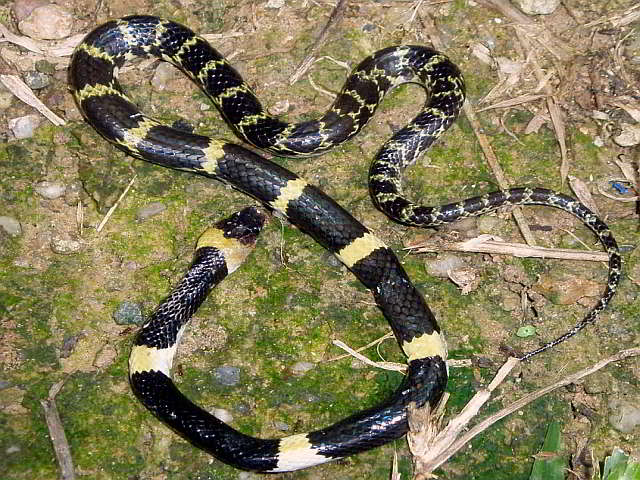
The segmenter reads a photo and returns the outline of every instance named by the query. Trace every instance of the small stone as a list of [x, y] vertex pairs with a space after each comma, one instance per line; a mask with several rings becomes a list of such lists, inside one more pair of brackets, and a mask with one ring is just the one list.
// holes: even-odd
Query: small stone
[[118, 306], [112, 315], [113, 318], [116, 324], [121, 325], [136, 325], [141, 326], [144, 321], [140, 305], [130, 301], [123, 301]]
[[239, 383], [240, 379], [240, 370], [238, 367], [230, 366], [223, 366], [217, 368], [214, 373], [214, 377], [216, 381], [222, 385], [229, 386], [233, 386]]
[[19, 22], [18, 27], [23, 34], [35, 39], [45, 40], [60, 39], [64, 38], [70, 35], [73, 27], [73, 16], [59, 5], [49, 4], [35, 8], [26, 18]]
[[152, 78], [150, 83], [154, 89], [158, 91], [162, 91], [166, 89], [171, 81], [177, 78], [182, 77], [180, 71], [175, 67], [167, 62], [161, 62], [157, 67]]
[[107, 344], [99, 351], [93, 363], [94, 366], [98, 368], [102, 368], [106, 367], [110, 365], [114, 362], [117, 357], [117, 350], [111, 344]]
[[161, 202], [153, 202], [139, 209], [136, 215], [137, 220], [141, 222], [146, 220], [161, 213], [166, 210], [167, 207]]
[[64, 338], [62, 346], [60, 353], [60, 358], [68, 358], [72, 354], [75, 347], [77, 343], [81, 336], [82, 335], [73, 335], [68, 337]]
[[533, 291], [543, 296], [554, 304], [559, 305], [569, 305], [574, 304], [580, 299], [586, 297], [597, 297], [601, 295], [602, 286], [599, 283], [587, 278], [566, 272], [554, 270], [547, 275], [540, 279], [537, 283], [532, 286]]
[[315, 364], [311, 362], [307, 362], [301, 361], [292, 366], [291, 369], [293, 375], [302, 375], [304, 374], [315, 367]]
[[371, 32], [375, 30], [376, 30], [376, 25], [370, 23], [362, 26], [362, 31], [367, 32]]
[[8, 121], [8, 125], [14, 136], [18, 139], [31, 138], [35, 131], [42, 121], [42, 117], [34, 114], [30, 114], [24, 116], [11, 119]]
[[340, 267], [342, 264], [338, 258], [333, 254], [327, 251], [325, 251], [322, 255], [322, 262], [327, 265], [331, 267], [336, 268]]
[[233, 417], [232, 415], [228, 410], [220, 408], [215, 408], [211, 413], [218, 419], [225, 423], [229, 424], [233, 421]]
[[65, 203], [70, 206], [76, 206], [80, 198], [81, 193], [83, 190], [82, 182], [78, 180], [71, 183], [66, 187], [64, 195]]
[[51, 239], [50, 245], [53, 252], [64, 255], [68, 255], [76, 253], [80, 251], [82, 247], [82, 243], [76, 240], [62, 236], [54, 235]]
[[448, 272], [458, 270], [465, 266], [462, 259], [454, 254], [439, 254], [435, 259], [427, 260], [425, 263], [428, 275], [444, 278], [448, 278]]
[[14, 96], [10, 91], [6, 89], [3, 84], [0, 83], [0, 111], [8, 109], [11, 106]]
[[24, 81], [26, 85], [35, 90], [43, 89], [51, 83], [51, 78], [49, 75], [36, 71], [25, 73], [24, 77]]
[[640, 144], [640, 124], [631, 124], [623, 123], [621, 126], [621, 133], [618, 135], [612, 138], [614, 142], [620, 146], [625, 147], [629, 147], [634, 146]]
[[6, 216], [0, 216], [0, 227], [8, 234], [12, 236], [19, 236], [22, 232], [21, 226], [19, 221], [12, 217]]
[[277, 421], [274, 422], [274, 427], [280, 431], [286, 432], [290, 430], [290, 426], [287, 424], [283, 422]]
[[41, 181], [36, 184], [34, 188], [37, 193], [44, 198], [49, 199], [55, 199], [65, 194], [66, 188], [64, 184], [56, 182], [46, 181]]
[[7, 454], [12, 454], [17, 453], [21, 451], [21, 449], [20, 447], [16, 445], [14, 445], [7, 447], [6, 450], [5, 450]]
[[640, 423], [640, 408], [633, 403], [625, 399], [613, 398], [609, 402], [610, 413], [609, 416], [609, 424], [616, 430], [623, 433], [631, 433]]
[[285, 5], [285, 0], [268, 0], [267, 5], [266, 3], [266, 8], [278, 9], [281, 8]]
[[56, 73], [55, 65], [48, 61], [43, 59], [35, 61], [35, 67], [36, 71], [45, 74], [52, 75]]
[[557, 9], [560, 4], [560, 0], [519, 0], [519, 4], [521, 9], [526, 13], [532, 15], [547, 15], [553, 13]]
[[46, 0], [16, 0], [13, 5], [12, 9], [15, 17], [18, 22], [29, 16], [34, 9], [43, 6], [49, 2]]

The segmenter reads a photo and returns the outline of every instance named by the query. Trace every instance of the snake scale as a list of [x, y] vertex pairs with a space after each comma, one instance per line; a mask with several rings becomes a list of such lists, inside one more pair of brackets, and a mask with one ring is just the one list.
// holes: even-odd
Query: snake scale
[[130, 382], [137, 397], [156, 416], [193, 443], [220, 460], [241, 469], [268, 472], [297, 470], [367, 450], [406, 434], [408, 404], [436, 406], [447, 384], [446, 346], [435, 319], [419, 290], [414, 287], [393, 251], [338, 204], [304, 179], [247, 149], [231, 143], [170, 128], [140, 112], [123, 91], [117, 80], [118, 69], [132, 57], [154, 56], [175, 65], [200, 86], [238, 136], [255, 147], [277, 155], [294, 157], [317, 155], [353, 137], [369, 122], [386, 93], [401, 83], [414, 82], [424, 86], [429, 98], [418, 115], [384, 144], [370, 168], [370, 191], [374, 204], [398, 223], [428, 227], [512, 205], [545, 205], [560, 208], [579, 218], [594, 232], [610, 256], [608, 283], [602, 298], [576, 326], [567, 333], [523, 357], [527, 358], [572, 336], [596, 318], [613, 297], [620, 275], [621, 262], [616, 243], [607, 226], [582, 204], [567, 196], [540, 188], [514, 188], [438, 207], [422, 207], [409, 202], [401, 192], [401, 174], [455, 121], [466, 94], [460, 70], [442, 54], [423, 46], [397, 46], [385, 48], [364, 59], [352, 72], [334, 103], [321, 118], [293, 125], [269, 115], [235, 69], [202, 38], [180, 24], [150, 16], [131, 16], [103, 24], [90, 33], [74, 52], [68, 76], [76, 102], [89, 124], [111, 143], [138, 159], [220, 180], [256, 199], [269, 210], [279, 212], [333, 254], [369, 289], [408, 358], [408, 373], [395, 393], [383, 403], [320, 430], [278, 439], [257, 439], [236, 431], [184, 397], [171, 380], [171, 368], [177, 345], [189, 319], [215, 284], [236, 268], [246, 256], [264, 222], [263, 214], [251, 207], [223, 221], [202, 235], [190, 271], [140, 330], [130, 356]]

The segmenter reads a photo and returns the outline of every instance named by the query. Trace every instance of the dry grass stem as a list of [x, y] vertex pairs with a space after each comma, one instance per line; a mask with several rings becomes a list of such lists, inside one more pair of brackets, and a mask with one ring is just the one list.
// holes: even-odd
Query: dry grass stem
[[292, 85], [298, 81], [308, 70], [314, 62], [316, 53], [324, 44], [326, 42], [329, 31], [340, 23], [343, 18], [348, 3], [347, 0], [339, 0], [331, 13], [327, 22], [309, 50], [309, 52], [296, 69], [289, 80], [289, 84]]
[[354, 357], [366, 364], [377, 368], [404, 373], [407, 367], [406, 364], [402, 364], [391, 362], [375, 362], [369, 359], [365, 356], [359, 353], [355, 350], [348, 346], [343, 342], [339, 340], [333, 340], [332, 343], [336, 346], [346, 351], [349, 355]]
[[[409, 416], [410, 432], [408, 436], [409, 447], [414, 457], [415, 473], [415, 479], [427, 479], [436, 468], [453, 455], [457, 450], [451, 452], [451, 447], [471, 420], [477, 415], [480, 409], [489, 399], [493, 391], [500, 385], [515, 366], [521, 361], [512, 357], [502, 366], [494, 378], [486, 388], [478, 391], [457, 416], [450, 420], [446, 427], [438, 433], [439, 417], [428, 418], [428, 409], [421, 409], [427, 412], [425, 418], [421, 412], [418, 422], [411, 422], [414, 412], [410, 411]], [[418, 423], [416, 432], [413, 424]]]
[[[527, 395], [505, 408], [478, 423], [459, 438], [453, 441], [437, 455], [431, 455], [431, 459], [425, 465], [426, 471], [432, 471], [442, 465], [452, 456], [474, 438], [499, 420], [522, 408], [537, 399], [557, 389], [576, 382], [585, 377], [603, 368], [611, 363], [621, 361], [627, 358], [640, 356], [640, 347], [620, 351], [614, 355], [600, 361], [588, 368], [581, 370], [537, 391]], [[491, 387], [501, 375], [501, 383], [505, 367], [509, 367], [506, 373], [512, 369], [511, 362], [519, 363], [517, 359], [510, 358], [500, 370], [488, 388], [476, 394], [470, 403], [476, 401], [476, 397], [481, 395], [483, 399], [487, 391], [491, 392]], [[444, 430], [438, 437], [444, 433]]]
[[[468, 101], [464, 103], [463, 110], [472, 127], [484, 154], [485, 158], [491, 169], [501, 190], [506, 190], [510, 186], [506, 179], [502, 170], [485, 134], [478, 120], [472, 107]], [[527, 244], [534, 246], [536, 245], [535, 240], [524, 217], [520, 208], [517, 207], [512, 210], [512, 214]]]
[[133, 184], [137, 177], [137, 173], [131, 180], [117, 200], [114, 204], [109, 210], [96, 229], [97, 232], [99, 232], [103, 229], [107, 222], [119, 205], [126, 195]]
[[52, 385], [49, 391], [48, 398], [40, 401], [43, 408], [46, 422], [60, 471], [60, 480], [73, 480], [76, 478], [70, 449], [55, 402], [55, 398], [65, 382], [60, 381]]
[[445, 251], [453, 251], [475, 253], [504, 254], [522, 258], [528, 257], [541, 258], [548, 258], [579, 261], [608, 261], [608, 256], [606, 252], [595, 252], [571, 249], [550, 248], [526, 245], [527, 244], [503, 242], [498, 237], [490, 235], [481, 235], [477, 237], [463, 242], [448, 242], [444, 241], [432, 242], [423, 242], [405, 247], [407, 249], [417, 253], [431, 253]]
[[477, 113], [489, 110], [503, 108], [508, 108], [520, 105], [534, 101], [545, 97], [545, 95], [539, 94], [525, 94], [509, 99], [494, 103], [494, 104], [476, 110]]
[[15, 96], [28, 105], [34, 108], [43, 115], [56, 126], [60, 126], [65, 125], [65, 121], [54, 113], [43, 103], [38, 99], [30, 88], [16, 75], [0, 75], [0, 82]]

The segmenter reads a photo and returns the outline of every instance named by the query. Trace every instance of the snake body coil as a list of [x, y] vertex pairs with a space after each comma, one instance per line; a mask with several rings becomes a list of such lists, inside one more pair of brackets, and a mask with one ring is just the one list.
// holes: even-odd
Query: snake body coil
[[603, 310], [615, 292], [620, 273], [620, 259], [614, 239], [606, 225], [575, 199], [543, 189], [511, 189], [440, 207], [418, 207], [401, 196], [400, 174], [454, 121], [464, 100], [464, 84], [458, 69], [445, 56], [426, 47], [404, 46], [385, 48], [364, 60], [347, 80], [342, 92], [322, 119], [293, 125], [269, 116], [245, 82], [214, 48], [183, 25], [149, 16], [134, 16], [106, 23], [90, 33], [76, 49], [70, 68], [70, 83], [78, 105], [91, 126], [121, 150], [146, 161], [219, 179], [288, 217], [291, 222], [337, 256], [372, 293], [408, 358], [408, 373], [398, 390], [384, 403], [318, 431], [274, 440], [254, 439], [235, 430], [184, 398], [170, 379], [170, 370], [176, 347], [187, 321], [215, 283], [236, 267], [246, 252], [237, 253], [228, 227], [239, 228], [245, 244], [251, 244], [263, 221], [255, 210], [237, 214], [249, 224], [237, 227], [238, 216], [220, 225], [200, 241], [193, 268], [140, 331], [130, 358], [130, 380], [135, 393], [148, 409], [195, 444], [225, 462], [242, 469], [270, 472], [295, 470], [367, 450], [401, 436], [407, 431], [407, 404], [436, 405], [447, 383], [446, 347], [433, 314], [391, 250], [333, 200], [295, 174], [239, 146], [227, 142], [172, 129], [142, 114], [123, 92], [116, 79], [117, 70], [129, 57], [151, 55], [173, 63], [200, 85], [238, 135], [252, 145], [281, 156], [306, 156], [319, 154], [354, 136], [369, 121], [387, 91], [409, 80], [424, 85], [430, 97], [420, 114], [383, 146], [370, 170], [370, 190], [375, 205], [393, 218], [404, 224], [429, 226], [491, 211], [505, 205], [536, 204], [555, 206], [576, 215], [594, 231], [610, 255], [609, 283], [601, 300], [571, 332], [530, 354], [541, 351], [580, 330]]

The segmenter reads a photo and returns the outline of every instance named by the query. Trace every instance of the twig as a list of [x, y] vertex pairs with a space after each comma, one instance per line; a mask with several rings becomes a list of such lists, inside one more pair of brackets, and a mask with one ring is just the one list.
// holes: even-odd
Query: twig
[[[485, 158], [493, 173], [499, 186], [503, 190], [509, 189], [509, 185], [486, 136], [475, 114], [474, 110], [469, 101], [464, 101], [463, 110], [472, 127], [475, 135], [483, 151]], [[527, 244], [535, 246], [536, 242], [523, 216], [520, 208], [517, 207], [512, 210], [512, 214]], [[444, 46], [438, 35], [435, 23], [431, 17], [429, 17], [430, 31], [429, 35], [435, 48], [442, 50]]]
[[40, 401], [43, 408], [51, 440], [52, 441], [56, 457], [61, 472], [60, 476], [61, 480], [75, 480], [75, 474], [70, 449], [54, 399], [64, 384], [64, 379], [52, 385], [49, 391], [48, 398]]
[[[408, 435], [409, 445], [413, 454], [417, 472], [424, 476], [421, 478], [428, 478], [432, 471], [453, 455], [457, 450], [450, 453], [450, 445], [454, 444], [455, 440], [477, 414], [479, 410], [489, 399], [492, 393], [504, 380], [514, 367], [520, 363], [519, 359], [511, 357], [500, 369], [489, 385], [485, 388], [478, 391], [457, 416], [453, 418], [441, 432], [434, 435], [427, 430], [416, 434], [411, 430]], [[431, 436], [430, 440], [424, 438], [425, 433]]]
[[362, 355], [348, 346], [343, 342], [339, 340], [333, 340], [333, 344], [342, 349], [346, 351], [350, 355], [356, 358], [362, 362], [368, 365], [378, 368], [404, 373], [406, 369], [406, 364], [402, 364], [390, 362], [375, 362]]
[[289, 80], [289, 84], [292, 85], [300, 79], [307, 71], [314, 62], [316, 52], [323, 46], [326, 41], [329, 30], [340, 22], [344, 16], [348, 0], [338, 0], [338, 1], [329, 18], [319, 35], [310, 49], [307, 55], [296, 69]]
[[427, 243], [423, 242], [418, 244], [406, 246], [405, 249], [418, 253], [439, 252], [444, 250], [451, 251], [478, 253], [503, 254], [522, 258], [526, 257], [543, 258], [551, 258], [567, 260], [594, 261], [608, 261], [608, 254], [604, 252], [593, 252], [573, 249], [549, 248], [516, 243], [504, 242], [491, 235], [481, 235], [477, 237], [463, 242], [445, 242], [447, 241]]
[[528, 39], [525, 30], [519, 25], [515, 27], [516, 34], [520, 43], [526, 52], [532, 66], [535, 75], [542, 87], [542, 91], [545, 92], [547, 108], [549, 112], [556, 137], [560, 148], [561, 160], [560, 172], [561, 174], [561, 183], [564, 184], [567, 178], [569, 168], [565, 132], [565, 127], [562, 115], [558, 105], [552, 88], [546, 81], [546, 76], [539, 64], [535, 52]]
[[100, 232], [121, 202], [133, 184], [137, 177], [137, 173], [131, 180], [125, 189], [114, 204], [109, 210], [96, 229], [97, 232]]
[[16, 97], [28, 105], [36, 109], [56, 126], [60, 126], [65, 125], [65, 121], [54, 113], [43, 103], [39, 100], [28, 86], [16, 75], [0, 75], [0, 82]]
[[[631, 357], [640, 356], [640, 347], [620, 351], [614, 355], [604, 359], [598, 362], [592, 366], [574, 373], [550, 385], [523, 397], [512, 404], [478, 423], [458, 439], [450, 443], [450, 445], [436, 456], [432, 456], [425, 468], [430, 472], [434, 470], [443, 464], [452, 456], [474, 438], [496, 422], [541, 397], [557, 389], [576, 382], [585, 377], [603, 368], [611, 363], [620, 361]], [[500, 375], [503, 369], [514, 359], [509, 359], [499, 372]], [[477, 396], [484, 392], [479, 392]]]

